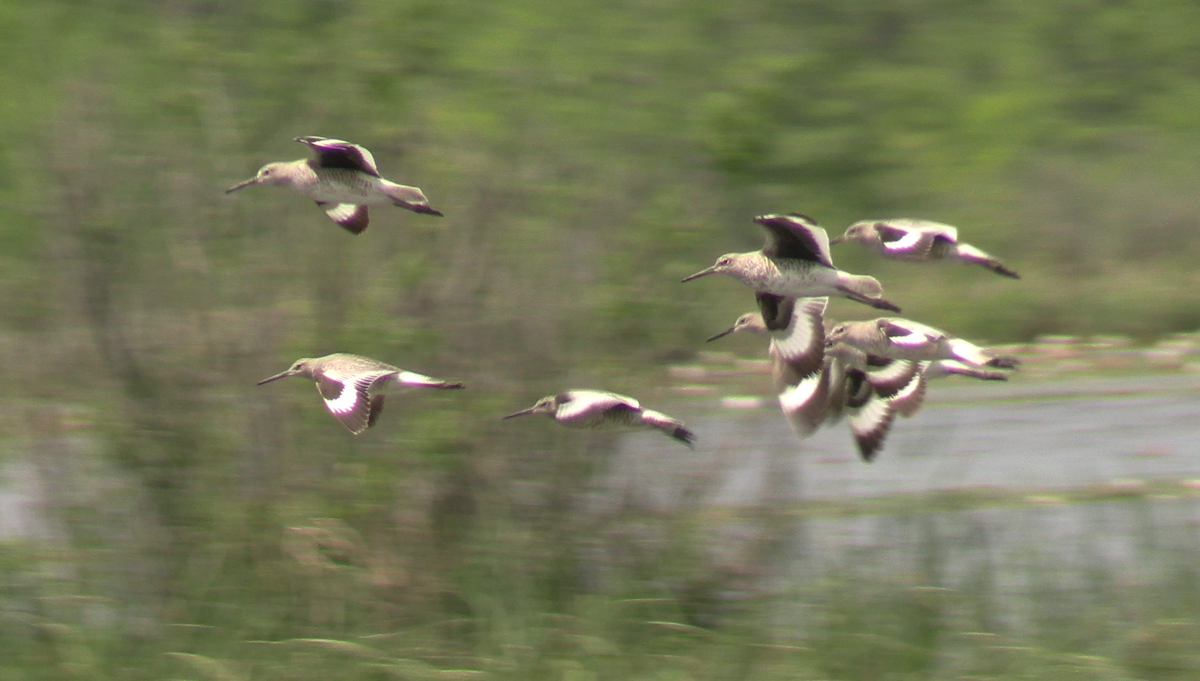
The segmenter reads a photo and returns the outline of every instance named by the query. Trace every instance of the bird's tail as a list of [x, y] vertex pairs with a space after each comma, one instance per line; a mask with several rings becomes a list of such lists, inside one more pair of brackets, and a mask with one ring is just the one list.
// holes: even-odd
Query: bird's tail
[[[949, 375], [959, 375], [982, 380], [1008, 381], [1007, 375], [999, 371], [993, 371], [970, 366], [964, 363], [953, 360], [942, 360], [932, 364], [929, 370], [931, 376], [937, 377]], [[1001, 358], [1011, 360], [1015, 363], [1015, 358]]]
[[997, 259], [979, 249], [968, 244], [960, 243], [957, 247], [957, 251], [959, 258], [972, 263], [978, 264], [998, 274], [1016, 279], [1020, 279], [1020, 275], [1014, 270], [1006, 266]]
[[1000, 356], [991, 358], [983, 364], [988, 366], [1005, 369], [1016, 369], [1019, 364], [1019, 359], [1011, 356]]
[[684, 426], [682, 422], [657, 411], [642, 409], [642, 422], [661, 431], [691, 448], [694, 448], [695, 433]]
[[992, 258], [985, 262], [980, 263], [985, 267], [1001, 275], [1016, 279], [1020, 279], [1020, 275], [1016, 271], [1009, 268], [996, 259]]
[[899, 313], [900, 308], [882, 298], [882, 285], [873, 277], [865, 275], [856, 275], [838, 271], [838, 282], [836, 288], [847, 298], [876, 308]]
[[421, 190], [417, 188], [384, 181], [383, 190], [395, 205], [418, 213], [442, 216], [441, 212], [431, 207], [427, 199]]
[[460, 389], [466, 387], [463, 383], [439, 379], [407, 371], [401, 371], [394, 374], [396, 383], [402, 386], [413, 386], [444, 389]]
[[1019, 361], [1016, 357], [1008, 356], [993, 356], [982, 348], [964, 339], [954, 338], [947, 341], [950, 350], [955, 357], [971, 366], [978, 367], [986, 366], [995, 368], [1014, 369], [1019, 365]]

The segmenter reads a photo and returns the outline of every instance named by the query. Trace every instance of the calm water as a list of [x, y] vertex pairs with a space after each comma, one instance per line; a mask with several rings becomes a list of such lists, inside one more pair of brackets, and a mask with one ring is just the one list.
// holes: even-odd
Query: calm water
[[[621, 437], [618, 449], [589, 498], [600, 508], [633, 500], [650, 507], [666, 508], [684, 504], [750, 506], [762, 503], [787, 504], [799, 500], [978, 487], [1040, 490], [1143, 480], [1200, 480], [1200, 377], [1177, 376], [1062, 383], [985, 385], [949, 380], [934, 384], [928, 405], [912, 419], [898, 419], [875, 463], [861, 463], [845, 423], [825, 428], [806, 441], [797, 440], [772, 402], [759, 409], [723, 409], [712, 404], [663, 405], [669, 413], [683, 415], [698, 434], [699, 448], [694, 453], [655, 433], [636, 433]], [[1048, 555], [1046, 550], [1085, 562], [1097, 556], [1118, 562], [1132, 560], [1150, 527], [1195, 532], [1200, 525], [1200, 496], [1083, 504], [1034, 503], [1025, 507], [832, 519], [796, 519], [797, 560], [808, 569], [843, 560], [854, 551], [867, 549], [913, 556], [924, 536], [944, 539], [979, 560], [998, 543], [1007, 549], [992, 559]], [[38, 520], [39, 479], [32, 468], [18, 460], [0, 472], [0, 537], [53, 534]]]
[[[758, 409], [710, 409], [708, 417], [688, 420], [698, 434], [699, 450], [692, 454], [652, 434], [625, 437], [613, 473], [663, 503], [673, 503], [688, 478], [709, 467], [721, 467], [721, 482], [705, 501], [717, 504], [753, 504], [769, 492], [772, 499], [794, 499], [876, 495], [982, 486], [1005, 488], [1073, 487], [1132, 480], [1200, 478], [1200, 380], [1129, 379], [1026, 386], [954, 386], [947, 380], [933, 385], [930, 402], [912, 419], [897, 418], [881, 453], [872, 464], [861, 463], [845, 422], [824, 428], [806, 441], [797, 440], [772, 401]], [[1080, 397], [1081, 392], [1099, 393]]]
[[[1094, 594], [1097, 578], [1118, 589], [1157, 583], [1177, 560], [1193, 561], [1200, 552], [1200, 493], [1076, 504], [1056, 503], [1054, 488], [1164, 480], [1200, 480], [1200, 385], [1191, 377], [1162, 383], [1148, 378], [1039, 386], [1002, 386], [992, 394], [970, 386], [934, 385], [933, 401], [912, 419], [898, 419], [875, 463], [862, 463], [844, 422], [800, 442], [772, 403], [760, 409], [721, 409], [708, 418], [691, 420], [704, 447], [692, 454], [653, 434], [626, 436], [607, 484], [661, 508], [687, 503], [739, 506], [800, 500], [981, 487], [1037, 491], [1021, 506], [831, 518], [796, 518], [787, 541], [791, 547], [787, 580], [795, 584], [833, 572], [864, 569], [891, 575], [925, 574], [926, 582], [965, 590], [983, 582], [998, 605], [997, 616], [1011, 621], [1035, 615], [1047, 582], [1057, 586], [1055, 598], [1068, 598], [1074, 590]], [[728, 529], [714, 528], [714, 536], [730, 536]], [[939, 575], [926, 574], [935, 565]]]

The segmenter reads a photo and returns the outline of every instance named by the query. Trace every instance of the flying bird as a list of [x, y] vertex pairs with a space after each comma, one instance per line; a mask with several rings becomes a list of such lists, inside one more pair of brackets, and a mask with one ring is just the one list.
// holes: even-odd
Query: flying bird
[[946, 259], [981, 265], [1001, 275], [1019, 279], [1019, 274], [982, 250], [958, 240], [958, 230], [952, 226], [925, 220], [901, 218], [900, 219], [860, 221], [850, 226], [844, 234], [831, 240], [830, 244], [855, 241], [865, 244], [877, 253], [887, 258], [915, 262]]
[[832, 423], [845, 417], [862, 459], [871, 463], [882, 448], [897, 413], [902, 413], [901, 406], [910, 403], [915, 392], [924, 390], [920, 363], [908, 360], [898, 360], [869, 354], [844, 343], [835, 342], [827, 347], [825, 372], [830, 375], [831, 389], [826, 419]]
[[385, 392], [404, 387], [422, 387], [446, 389], [462, 389], [463, 383], [446, 381], [415, 373], [369, 358], [351, 354], [338, 353], [318, 358], [303, 358], [298, 360], [287, 370], [258, 382], [262, 385], [281, 379], [296, 376], [304, 376], [314, 381], [329, 411], [353, 434], [358, 435], [375, 424], [383, 408]]
[[919, 362], [920, 372], [917, 386], [900, 398], [893, 399], [892, 404], [903, 417], [912, 417], [923, 404], [929, 381], [956, 375], [980, 380], [995, 381], [1008, 381], [1008, 375], [1002, 371], [980, 368], [959, 360], [949, 359]]
[[880, 309], [898, 312], [899, 308], [882, 298], [882, 287], [873, 277], [850, 274], [836, 269], [832, 263], [827, 233], [816, 222], [804, 215], [794, 213], [783, 215], [773, 214], [756, 217], [754, 221], [766, 230], [765, 245], [758, 251], [722, 255], [712, 266], [685, 278], [684, 282], [713, 274], [726, 274], [753, 288], [756, 292], [789, 298], [839, 296]]
[[708, 339], [709, 343], [727, 335], [746, 331], [770, 334], [768, 354], [772, 361], [772, 375], [781, 409], [794, 432], [802, 439], [811, 435], [824, 419], [829, 388], [828, 379], [822, 372], [824, 361], [824, 329], [823, 316], [828, 299], [824, 297], [808, 298], [790, 298], [758, 293], [759, 311], [742, 314], [730, 328]]
[[879, 318], [873, 320], [845, 322], [835, 325], [826, 336], [827, 349], [833, 345], [840, 342], [876, 356], [917, 361], [956, 360], [975, 368], [986, 367], [1015, 369], [1019, 362], [1015, 357], [1003, 356], [994, 356], [986, 350], [966, 340], [954, 337], [938, 329], [906, 319], [896, 318]]
[[545, 397], [537, 401], [532, 407], [507, 415], [502, 419], [510, 419], [527, 415], [540, 414], [549, 416], [564, 426], [583, 429], [615, 429], [624, 427], [656, 429], [694, 449], [695, 434], [678, 420], [659, 412], [643, 408], [634, 398], [606, 391], [588, 390], [569, 390], [562, 393]]
[[280, 185], [315, 201], [334, 222], [356, 235], [362, 233], [369, 225], [368, 205], [394, 205], [419, 213], [441, 216], [440, 212], [431, 207], [421, 189], [391, 182], [380, 175], [371, 152], [364, 147], [341, 140], [306, 135], [293, 140], [308, 146], [310, 158], [287, 162], [273, 162], [262, 167], [254, 177], [226, 189], [227, 194], [252, 185]]

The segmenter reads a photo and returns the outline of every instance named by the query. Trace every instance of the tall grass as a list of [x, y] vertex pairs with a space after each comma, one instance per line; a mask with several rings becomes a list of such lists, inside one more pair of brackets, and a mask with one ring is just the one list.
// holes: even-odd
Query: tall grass
[[313, 516], [303, 500], [230, 498], [208, 524], [165, 535], [138, 518], [150, 510], [124, 472], [108, 467], [87, 430], [35, 443], [47, 463], [71, 461], [71, 471], [42, 468], [45, 526], [32, 536], [0, 545], [0, 673], [7, 679], [635, 679], [1189, 679], [1200, 673], [1200, 539], [1188, 519], [1196, 501], [1131, 498], [1076, 506], [933, 510], [900, 507], [866, 516], [779, 514], [767, 505], [716, 515], [691, 502], [668, 508], [647, 506], [621, 487], [604, 490], [593, 483], [611, 460], [612, 439], [600, 438], [583, 447], [553, 431], [453, 466], [412, 472], [375, 493], [370, 451], [361, 465], [336, 456], [328, 480], [308, 482], [322, 504], [344, 498], [341, 517]]

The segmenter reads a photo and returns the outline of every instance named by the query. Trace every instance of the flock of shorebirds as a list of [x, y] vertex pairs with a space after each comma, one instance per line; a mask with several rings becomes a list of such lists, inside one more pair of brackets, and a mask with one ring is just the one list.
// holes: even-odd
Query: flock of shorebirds
[[[882, 288], [876, 278], [839, 271], [832, 263], [829, 245], [857, 240], [884, 257], [914, 262], [951, 260], [980, 265], [1006, 277], [1019, 278], [1017, 273], [978, 248], [959, 241], [956, 228], [931, 221], [902, 219], [857, 222], [833, 241], [813, 219], [797, 213], [764, 215], [753, 220], [767, 231], [762, 250], [722, 255], [712, 266], [683, 279], [684, 283], [711, 274], [725, 274], [753, 288], [759, 310], [742, 315], [732, 327], [708, 340], [747, 330], [770, 335], [768, 350], [780, 406], [794, 432], [803, 439], [824, 424], [846, 419], [864, 461], [876, 456], [896, 415], [911, 416], [921, 407], [929, 379], [958, 375], [984, 380], [1005, 380], [1017, 362], [932, 327], [898, 317], [836, 323], [824, 317], [829, 296], [838, 296], [894, 313], [901, 310], [882, 297]], [[419, 213], [440, 216], [420, 189], [390, 182], [381, 176], [370, 152], [362, 146], [339, 140], [311, 136], [295, 138], [311, 150], [308, 159], [265, 164], [254, 177], [229, 188], [227, 193], [254, 185], [281, 185], [316, 202], [331, 220], [356, 235], [369, 225], [368, 205], [394, 205]], [[401, 387], [462, 388], [464, 384], [429, 377], [362, 356], [341, 353], [297, 360], [288, 370], [260, 381], [260, 385], [296, 375], [313, 379], [329, 411], [355, 435], [374, 425], [383, 409], [385, 392]], [[502, 418], [541, 413], [573, 428], [653, 428], [692, 447], [696, 436], [679, 420], [643, 407], [631, 397], [598, 390], [570, 390], [538, 400], [533, 406]]]

